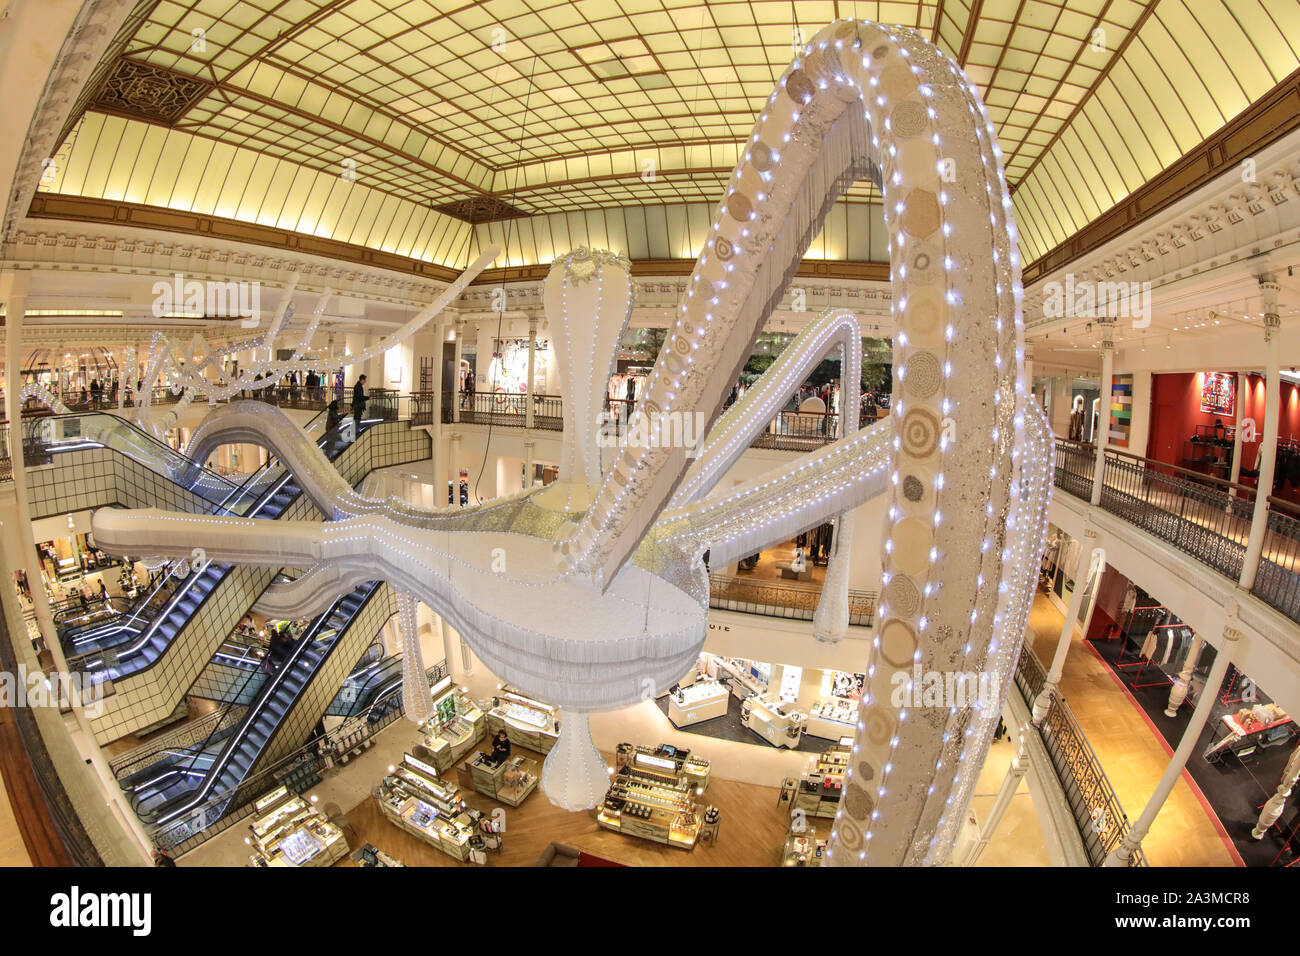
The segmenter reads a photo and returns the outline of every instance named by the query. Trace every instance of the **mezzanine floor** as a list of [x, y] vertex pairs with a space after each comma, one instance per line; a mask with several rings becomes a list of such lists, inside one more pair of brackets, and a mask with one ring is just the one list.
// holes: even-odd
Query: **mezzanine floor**
[[[1148, 725], [1145, 715], [1075, 628], [1074, 642], [1067, 657], [1060, 688], [1105, 771], [1130, 821], [1140, 814], [1168, 764], [1172, 753], [1166, 742]], [[1185, 771], [1152, 825], [1142, 847], [1151, 866], [1236, 866], [1241, 864], [1220, 823]], [[1031, 610], [1030, 623], [1033, 650], [1045, 666], [1051, 661], [1061, 630], [1064, 616], [1046, 596], [1039, 593]]]

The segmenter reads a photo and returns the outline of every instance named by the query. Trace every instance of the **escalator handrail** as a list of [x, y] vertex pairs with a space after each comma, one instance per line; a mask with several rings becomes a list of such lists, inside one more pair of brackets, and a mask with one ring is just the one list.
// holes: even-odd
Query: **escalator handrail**
[[[311, 647], [317, 634], [341, 607], [346, 599], [352, 592], [339, 598], [311, 624], [301, 637], [293, 652], [261, 690], [256, 701], [250, 706], [239, 726], [205, 776], [203, 783], [179, 806], [168, 809], [158, 816], [156, 825], [161, 827], [183, 815], [206, 801], [217, 781], [235, 755], [236, 751], [267, 704], [291, 674], [298, 663]], [[364, 597], [348, 620], [348, 625], [359, 615], [373, 597], [382, 582], [373, 581], [361, 586], [367, 589]], [[307, 685], [316, 671], [328, 657], [330, 652], [338, 643], [338, 637], [346, 629], [346, 625], [336, 631], [336, 638], [317, 661], [307, 677]], [[260, 747], [249, 762], [250, 769], [260, 753]], [[263, 746], [272, 738], [268, 737]]]

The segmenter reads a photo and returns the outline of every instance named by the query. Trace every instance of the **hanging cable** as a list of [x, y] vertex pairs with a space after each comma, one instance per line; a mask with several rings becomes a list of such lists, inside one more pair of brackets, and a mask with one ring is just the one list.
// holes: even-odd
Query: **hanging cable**
[[[527, 133], [527, 125], [536, 68], [539, 58], [534, 54], [528, 78], [528, 87], [524, 100], [524, 108], [516, 157], [514, 182], [511, 187], [510, 198], [513, 207], [517, 199], [521, 170], [522, 154]], [[481, 466], [473, 487], [473, 495], [476, 501], [480, 501], [478, 491], [490, 452], [493, 428], [493, 421], [489, 417], [489, 429], [487, 434]], [[505, 287], [503, 278], [501, 288], [501, 298], [495, 342], [501, 343], [505, 306]], [[509, 261], [509, 243], [513, 228], [514, 217], [507, 220], [505, 239], [503, 244], [506, 266]], [[525, 390], [526, 400], [532, 402], [532, 382], [529, 381]], [[456, 493], [458, 499], [460, 490], [457, 484]], [[494, 389], [493, 383], [490, 379], [489, 388]], [[523, 257], [521, 241], [521, 263]]]

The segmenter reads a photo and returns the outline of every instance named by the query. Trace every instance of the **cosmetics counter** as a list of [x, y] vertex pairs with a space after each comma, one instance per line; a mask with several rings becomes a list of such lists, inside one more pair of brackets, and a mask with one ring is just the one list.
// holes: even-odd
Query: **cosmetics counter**
[[255, 851], [250, 857], [250, 865], [256, 867], [328, 867], [348, 855], [348, 845], [342, 831], [331, 823], [309, 802], [281, 786], [255, 803], [256, 816], [249, 827], [252, 836], [245, 841]]
[[703, 812], [694, 801], [695, 787], [683, 776], [641, 769], [629, 763], [616, 773], [597, 815], [597, 824], [608, 829], [689, 851], [693, 849], [699, 836]]
[[537, 787], [539, 780], [539, 766], [537, 761], [522, 755], [515, 755], [500, 763], [493, 763], [487, 755], [480, 752], [470, 765], [472, 783], [477, 792], [513, 807], [518, 807]]
[[834, 818], [839, 807], [844, 783], [844, 776], [848, 767], [852, 738], [846, 736], [845, 743], [837, 744], [815, 758], [812, 767], [801, 775], [792, 810], [801, 811], [807, 816]]
[[450, 679], [445, 679], [447, 687], [440, 695], [435, 685], [433, 715], [424, 726], [423, 753], [417, 755], [431, 763], [439, 773], [445, 773], [485, 737], [487, 725], [486, 715], [462, 692], [450, 686]]
[[669, 693], [668, 718], [678, 728], [727, 715], [731, 691], [725, 685], [711, 678], [702, 678], [687, 686], [680, 686]]
[[794, 704], [763, 697], [750, 697], [742, 702], [741, 723], [777, 748], [796, 748], [801, 741], [806, 723], [806, 715], [797, 709]]
[[560, 715], [557, 708], [528, 697], [508, 687], [502, 687], [493, 699], [493, 704], [486, 717], [488, 735], [494, 736], [503, 728], [512, 743], [541, 754], [548, 754], [558, 740]]
[[[718, 679], [729, 683], [734, 694], [742, 700], [749, 696], [763, 696], [768, 690], [771, 665], [739, 659], [718, 656], [713, 659], [713, 667]], [[765, 669], [768, 676], [764, 677]]]
[[630, 767], [641, 772], [679, 777], [701, 792], [708, 787], [710, 772], [710, 761], [694, 755], [690, 751], [665, 744], [653, 748], [624, 742], [618, 745], [615, 757], [615, 772]]
[[438, 778], [435, 768], [411, 754], [406, 754], [373, 794], [384, 816], [396, 826], [460, 861], [469, 861], [476, 837], [475, 831], [480, 814], [468, 807], [455, 786]]
[[809, 712], [804, 731], [811, 735], [832, 740], [837, 740], [844, 735], [851, 735], [855, 732], [858, 701], [840, 697], [830, 697], [815, 702]]

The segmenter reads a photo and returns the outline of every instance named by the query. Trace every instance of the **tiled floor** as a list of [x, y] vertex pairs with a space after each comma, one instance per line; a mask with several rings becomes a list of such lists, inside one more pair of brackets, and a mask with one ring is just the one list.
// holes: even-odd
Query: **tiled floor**
[[[1169, 747], [1150, 729], [1139, 709], [1120, 687], [1104, 663], [1086, 647], [1077, 628], [1064, 669], [1061, 690], [1100, 761], [1129, 820], [1137, 819], [1171, 759]], [[1159, 813], [1142, 845], [1150, 866], [1234, 866], [1238, 863], [1212, 812], [1202, 802], [1185, 772]], [[1039, 594], [1030, 613], [1033, 650], [1045, 665], [1051, 662], [1064, 617], [1046, 597]]]

